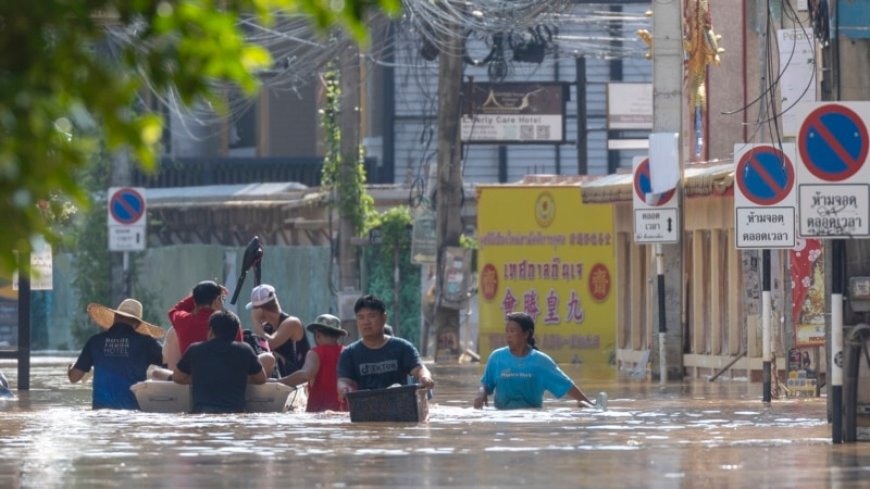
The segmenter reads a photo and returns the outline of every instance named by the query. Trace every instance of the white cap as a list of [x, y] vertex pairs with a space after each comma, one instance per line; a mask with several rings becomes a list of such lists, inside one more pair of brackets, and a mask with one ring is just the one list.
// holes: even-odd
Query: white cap
[[275, 290], [273, 286], [266, 284], [262, 284], [253, 288], [251, 292], [251, 300], [245, 307], [248, 311], [254, 307], [260, 306], [276, 299]]

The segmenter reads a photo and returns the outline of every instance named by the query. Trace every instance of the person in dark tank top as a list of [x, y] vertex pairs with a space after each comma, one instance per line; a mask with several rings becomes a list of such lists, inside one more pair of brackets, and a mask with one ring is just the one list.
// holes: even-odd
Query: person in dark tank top
[[262, 284], [253, 288], [250, 301], [245, 308], [251, 311], [253, 329], [256, 334], [266, 339], [272, 352], [276, 359], [278, 371], [281, 377], [287, 376], [302, 368], [307, 354], [311, 347], [300, 319], [282, 311], [274, 286]]

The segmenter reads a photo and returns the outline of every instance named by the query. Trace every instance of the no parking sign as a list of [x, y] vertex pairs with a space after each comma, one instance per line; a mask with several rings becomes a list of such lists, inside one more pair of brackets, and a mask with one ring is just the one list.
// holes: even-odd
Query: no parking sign
[[141, 251], [145, 249], [146, 207], [145, 192], [144, 188], [122, 187], [113, 187], [108, 190], [108, 215], [107, 219], [109, 235], [109, 251]]
[[796, 208], [795, 189], [794, 144], [783, 144], [780, 148], [767, 144], [750, 145], [740, 144], [735, 146], [734, 157], [736, 162], [735, 179], [735, 222], [736, 248], [748, 249], [793, 248], [795, 244], [795, 218]]
[[649, 158], [635, 158], [632, 186], [635, 236], [635, 243], [675, 243], [679, 241], [680, 228], [678, 210], [678, 201], [675, 197], [675, 188], [661, 194], [653, 194]]
[[798, 169], [798, 205], [800, 218], [799, 233], [804, 237], [846, 238], [851, 237], [870, 237], [870, 165], [867, 160], [870, 141], [868, 137], [867, 122], [870, 118], [870, 102], [827, 102], [803, 105], [799, 119], [801, 123], [797, 137]]

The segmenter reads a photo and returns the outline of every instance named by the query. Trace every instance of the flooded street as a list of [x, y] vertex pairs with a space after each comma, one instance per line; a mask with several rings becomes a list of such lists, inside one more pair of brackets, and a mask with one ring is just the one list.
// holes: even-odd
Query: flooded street
[[[600, 380], [604, 375], [569, 366], [565, 370], [591, 398], [605, 390], [609, 396], [607, 412], [577, 408], [570, 401], [548, 400], [544, 409], [502, 412], [470, 409], [481, 371], [478, 365], [432, 368], [437, 385], [428, 423], [396, 425], [351, 424], [346, 414], [314, 415], [299, 413], [227, 415], [174, 415], [90, 410], [90, 385], [69, 385], [64, 374], [68, 358], [36, 358], [32, 373], [32, 390], [17, 401], [0, 401], [0, 487], [289, 487], [618, 487], [623, 488], [722, 487], [866, 487], [870, 474], [870, 443], [831, 446], [824, 399], [779, 400], [765, 410], [760, 401], [760, 384], [724, 380], [713, 384], [703, 381], [665, 387], [639, 380]], [[15, 386], [15, 362], [3, 361], [0, 366]]]

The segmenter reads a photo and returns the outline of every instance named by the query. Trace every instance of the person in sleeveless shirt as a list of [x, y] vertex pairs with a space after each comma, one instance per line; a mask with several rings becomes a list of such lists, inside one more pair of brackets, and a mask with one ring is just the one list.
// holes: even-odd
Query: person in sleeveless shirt
[[348, 411], [346, 403], [339, 401], [336, 387], [337, 383], [337, 367], [339, 356], [344, 347], [341, 343], [341, 338], [347, 335], [347, 331], [341, 328], [341, 320], [335, 316], [328, 314], [324, 314], [317, 317], [313, 323], [307, 325], [306, 329], [314, 334], [315, 346], [307, 354], [302, 368], [278, 381], [290, 386], [295, 386], [308, 382], [309, 392], [307, 408], [307, 412], [338, 411]]
[[253, 288], [251, 292], [251, 301], [246, 305], [246, 309], [251, 310], [253, 332], [266, 339], [277, 362], [278, 372], [282, 378], [300, 369], [303, 365], [307, 354], [310, 349], [310, 345], [301, 321], [297, 318], [282, 311], [274, 287], [267, 284], [262, 284]]

